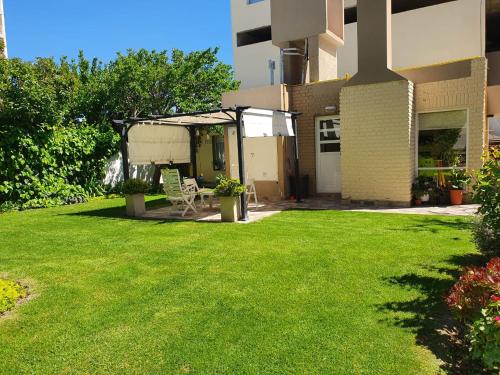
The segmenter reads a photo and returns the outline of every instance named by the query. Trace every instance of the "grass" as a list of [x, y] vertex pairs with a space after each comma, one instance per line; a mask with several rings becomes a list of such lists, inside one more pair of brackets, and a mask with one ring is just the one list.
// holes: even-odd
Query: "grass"
[[452, 360], [444, 338], [436, 330], [449, 323], [449, 316], [441, 297], [451, 285], [457, 269], [476, 258], [465, 218], [322, 211], [289, 211], [257, 223], [245, 225], [180, 222], [139, 221], [123, 218], [123, 199], [109, 199], [73, 206], [0, 215], [0, 273], [27, 282], [36, 298], [17, 307], [13, 317], [0, 320], [0, 373], [146, 373], [161, 374], [174, 373], [281, 374], [285, 373], [386, 374], [434, 374]]

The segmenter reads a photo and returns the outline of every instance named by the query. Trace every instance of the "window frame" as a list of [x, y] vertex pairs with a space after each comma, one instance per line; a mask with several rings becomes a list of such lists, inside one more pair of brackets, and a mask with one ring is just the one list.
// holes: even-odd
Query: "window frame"
[[[415, 173], [417, 177], [420, 171], [445, 171], [452, 170], [452, 167], [437, 167], [433, 168], [429, 167], [419, 168], [419, 148], [420, 114], [437, 113], [459, 111], [466, 111], [466, 120], [465, 124], [466, 136], [466, 148], [465, 152], [466, 156], [465, 161], [465, 167], [458, 167], [458, 169], [465, 170], [469, 170], [469, 135], [470, 113], [469, 108], [465, 107], [460, 107], [458, 108], [451, 108], [439, 109], [423, 111], [419, 111], [416, 113], [415, 130], [416, 128], [415, 137]], [[435, 130], [441, 130], [440, 128]]]

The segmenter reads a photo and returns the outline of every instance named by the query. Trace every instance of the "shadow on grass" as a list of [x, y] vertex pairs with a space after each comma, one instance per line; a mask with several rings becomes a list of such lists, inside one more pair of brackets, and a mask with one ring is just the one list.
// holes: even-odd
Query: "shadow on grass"
[[463, 230], [471, 230], [471, 222], [468, 220], [463, 220], [463, 217], [460, 218], [455, 218], [451, 220], [445, 220], [437, 218], [425, 218], [425, 221], [418, 224], [405, 226], [398, 228], [391, 228], [391, 230], [396, 231], [425, 232], [438, 233], [444, 229]]
[[[106, 218], [122, 219], [131, 220], [146, 220], [142, 218], [127, 217], [126, 214], [125, 201], [123, 206], [113, 207], [94, 210], [74, 212], [74, 213], [63, 214], [63, 215], [74, 216], [95, 217]], [[152, 209], [156, 208], [165, 207], [168, 205], [163, 197], [158, 199], [150, 200], [146, 202], [146, 209]]]
[[401, 288], [419, 291], [423, 296], [410, 301], [392, 302], [379, 306], [379, 310], [385, 313], [390, 312], [404, 315], [405, 317], [388, 318], [387, 322], [403, 328], [409, 329], [416, 334], [416, 343], [430, 350], [441, 362], [441, 368], [449, 374], [467, 374], [476, 373], [478, 366], [469, 360], [467, 351], [463, 341], [463, 327], [453, 316], [444, 302], [444, 297], [457, 279], [463, 267], [474, 265], [485, 265], [486, 259], [478, 254], [468, 254], [463, 256], [453, 256], [446, 261], [450, 267], [425, 267], [438, 275], [434, 277], [411, 274], [390, 278], [386, 280], [390, 284]]

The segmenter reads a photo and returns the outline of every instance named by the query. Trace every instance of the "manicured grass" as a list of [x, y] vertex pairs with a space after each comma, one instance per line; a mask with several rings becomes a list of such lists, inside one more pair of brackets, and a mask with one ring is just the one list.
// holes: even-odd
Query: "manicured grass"
[[435, 374], [449, 354], [441, 336], [435, 331], [450, 320], [441, 296], [448, 289], [459, 266], [469, 263], [475, 255], [465, 218], [322, 211], [289, 211], [260, 222], [247, 225], [144, 221], [122, 218], [123, 199], [110, 199], [75, 206], [0, 215], [0, 273], [27, 282], [34, 299], [17, 307], [11, 318], [0, 320], [0, 373], [145, 373], [166, 374], [174, 373], [281, 374], [285, 373], [374, 374]]

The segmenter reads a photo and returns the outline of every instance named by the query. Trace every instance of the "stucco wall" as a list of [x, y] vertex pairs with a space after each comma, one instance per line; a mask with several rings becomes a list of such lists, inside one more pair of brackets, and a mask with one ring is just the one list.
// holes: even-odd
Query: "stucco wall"
[[414, 121], [413, 110], [414, 86], [411, 82], [405, 80], [385, 83], [344, 87], [341, 92], [341, 106], [342, 152], [341, 156], [342, 174], [342, 198], [349, 200], [365, 200], [387, 202], [405, 205], [409, 205], [411, 200], [411, 186], [414, 176]]
[[[392, 15], [393, 69], [397, 69], [434, 64], [446, 61], [468, 58], [478, 56], [484, 56], [485, 30], [484, 1], [478, 0], [459, 0]], [[354, 75], [357, 71], [357, 47], [357, 22], [345, 25], [345, 45], [338, 48], [338, 69], [339, 77], [343, 77], [347, 74]]]
[[[286, 187], [284, 179], [285, 162], [283, 158], [284, 140], [280, 137], [271, 137], [267, 138], [248, 138], [244, 140], [246, 169], [247, 178], [255, 181], [258, 197], [273, 200], [285, 198]], [[247, 106], [269, 109], [288, 109], [288, 100], [287, 87], [280, 85], [275, 85], [229, 92], [223, 95], [222, 103], [224, 107]], [[231, 177], [239, 177], [238, 168], [236, 128], [225, 128], [225, 144], [226, 170]]]
[[416, 84], [416, 112], [424, 112], [459, 109], [468, 109], [469, 122], [468, 125], [468, 166], [472, 169], [476, 169], [480, 167], [482, 162], [481, 158], [487, 142], [486, 119], [486, 58], [471, 59], [471, 76], [464, 78], [444, 81]]

